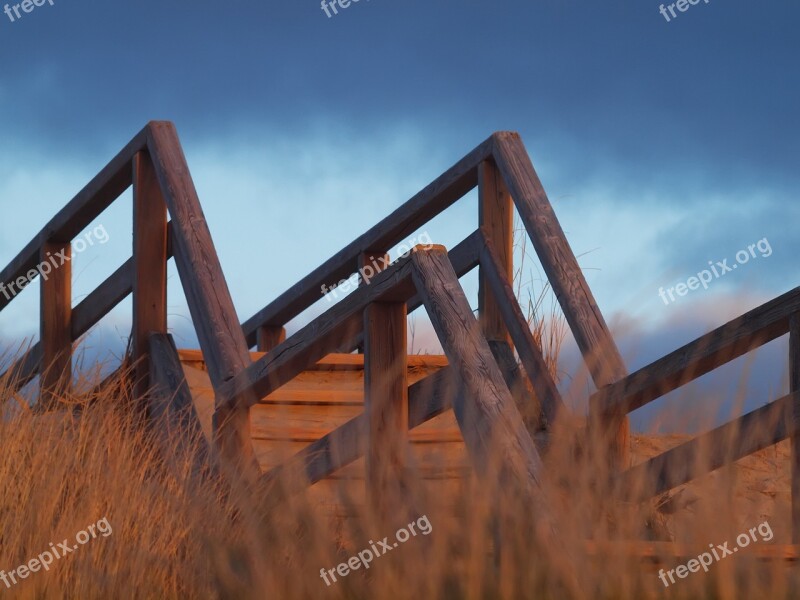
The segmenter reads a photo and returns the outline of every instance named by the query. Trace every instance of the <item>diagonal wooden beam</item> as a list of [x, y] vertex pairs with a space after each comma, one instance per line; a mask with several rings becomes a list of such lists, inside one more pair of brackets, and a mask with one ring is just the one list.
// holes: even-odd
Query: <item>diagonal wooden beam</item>
[[[494, 135], [493, 157], [510, 193], [549, 282], [554, 292], [598, 390], [627, 376], [625, 364], [569, 244], [519, 135], [515, 133], [503, 132]], [[610, 456], [616, 469], [623, 470], [629, 463], [629, 425], [625, 415], [606, 416], [597, 414], [594, 406], [590, 406], [594, 423], [602, 426], [604, 434], [610, 435]]]
[[540, 349], [533, 338], [527, 321], [522, 312], [510, 283], [505, 276], [491, 240], [484, 236], [480, 261], [487, 283], [491, 287], [497, 308], [504, 321], [519, 355], [527, 376], [540, 403], [547, 424], [554, 423], [558, 412], [565, 409], [560, 393], [548, 370]]
[[513, 399], [467, 300], [443, 248], [436, 247], [430, 251], [412, 253], [414, 281], [450, 364], [457, 376], [464, 395], [456, 397], [453, 408], [470, 455], [479, 473], [485, 473], [492, 459], [499, 458], [497, 465], [501, 470], [500, 479], [515, 482], [533, 494], [533, 486], [540, 484], [543, 467], [541, 460], [516, 408]]
[[[177, 267], [212, 383], [216, 389], [245, 370], [250, 363], [248, 348], [233, 303], [174, 125], [168, 122], [151, 122], [147, 128], [147, 144], [162, 194], [172, 220], [172, 247]], [[258, 476], [258, 468], [252, 449], [247, 406], [223, 406], [215, 411], [214, 421], [215, 443], [223, 458], [249, 480]]]
[[642, 501], [688, 482], [716, 469], [782, 441], [789, 436], [788, 422], [791, 417], [792, 402], [800, 397], [799, 392], [783, 397], [652, 458], [626, 471], [621, 477], [622, 488], [632, 499]]

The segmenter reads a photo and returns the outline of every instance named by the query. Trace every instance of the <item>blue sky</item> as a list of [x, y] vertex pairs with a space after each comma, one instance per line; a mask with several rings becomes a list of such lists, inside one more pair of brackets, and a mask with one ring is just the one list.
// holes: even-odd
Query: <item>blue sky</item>
[[[629, 366], [634, 369], [736, 315], [798, 285], [800, 272], [796, 264], [800, 142], [797, 3], [786, 0], [758, 4], [737, 0], [701, 2], [667, 23], [654, 2], [362, 0], [328, 19], [316, 0], [283, 2], [179, 3], [55, 0], [12, 22], [0, 13], [0, 263], [4, 264], [151, 118], [176, 122], [241, 320], [251, 314], [411, 196], [495, 130], [519, 130], [605, 316], [614, 327]], [[87, 293], [126, 258], [130, 245], [130, 202], [126, 199], [100, 218], [111, 239], [107, 246], [79, 255], [75, 271], [75, 298]], [[657, 296], [659, 286], [670, 287], [766, 236], [774, 252], [667, 306]], [[0, 336], [8, 343], [35, 334], [38, 320], [34, 287], [0, 315]], [[472, 197], [430, 225], [433, 239], [451, 247], [474, 228], [476, 213]], [[754, 404], [781, 387], [785, 375], [785, 354], [779, 343], [756, 358]], [[94, 333], [92, 347], [121, 352], [130, 320], [123, 305]], [[194, 344], [177, 276], [170, 287], [170, 323], [183, 346]], [[698, 392], [683, 404], [696, 406]], [[567, 344], [565, 364], [575, 355]], [[474, 277], [464, 285], [474, 293]]]

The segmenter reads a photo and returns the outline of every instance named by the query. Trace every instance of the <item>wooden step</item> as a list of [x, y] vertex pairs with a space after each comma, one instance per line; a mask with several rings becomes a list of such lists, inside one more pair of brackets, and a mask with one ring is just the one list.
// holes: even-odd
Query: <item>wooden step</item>
[[[282, 463], [309, 444], [319, 439], [362, 413], [364, 408], [364, 393], [363, 355], [333, 353], [253, 406], [250, 411], [251, 429], [254, 451], [260, 466], [265, 471]], [[471, 469], [461, 433], [452, 411], [448, 411], [410, 431], [411, 461], [422, 477], [428, 479], [446, 479], [464, 477]], [[194, 399], [204, 433], [210, 439], [214, 400], [214, 393], [200, 351], [182, 350], [180, 354], [186, 377]], [[416, 355], [409, 357], [409, 384], [413, 384], [448, 364], [444, 356]], [[363, 459], [335, 473], [335, 479], [363, 479]], [[251, 353], [255, 360], [264, 353]]]

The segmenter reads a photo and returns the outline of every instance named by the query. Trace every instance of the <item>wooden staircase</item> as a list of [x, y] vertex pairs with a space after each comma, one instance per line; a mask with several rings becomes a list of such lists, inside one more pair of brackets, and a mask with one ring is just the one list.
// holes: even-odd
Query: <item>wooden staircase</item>
[[[250, 409], [250, 427], [252, 444], [260, 470], [264, 473], [284, 463], [311, 443], [317, 441], [364, 412], [364, 354], [330, 354], [286, 384], [262, 399]], [[453, 411], [447, 411], [409, 431], [411, 466], [424, 482], [426, 489], [442, 508], [450, 507], [472, 472], [466, 447]], [[361, 458], [310, 487], [309, 498], [330, 516], [349, 517], [361, 512], [365, 501], [365, 459]], [[177, 350], [204, 434], [211, 441], [215, 393], [200, 350]], [[408, 382], [412, 385], [447, 367], [447, 358], [441, 355], [408, 355]], [[255, 361], [263, 357], [265, 353], [253, 352], [250, 358]], [[342, 502], [343, 495], [350, 501]]]
[[[71, 252], [71, 242], [129, 188], [133, 189], [133, 255], [91, 293], [73, 306], [70, 261], [40, 281], [40, 340], [2, 374], [12, 394], [38, 377], [40, 409], [47, 410], [72, 386], [73, 345], [125, 298], [133, 296], [129, 365], [133, 365], [132, 391], [163, 440], [187, 423], [210, 442], [195, 450], [199, 465], [225, 466], [216, 473], [265, 485], [267, 491], [286, 474], [302, 473], [296, 492], [310, 485], [332, 512], [341, 511], [332, 488], [341, 481], [363, 499], [366, 487], [373, 505], [391, 504], [391, 483], [409, 467], [416, 468], [445, 499], [457, 493], [470, 474], [518, 489], [540, 519], [549, 518], [540, 487], [545, 468], [531, 433], [550, 426], [567, 411], [513, 290], [513, 214], [517, 213], [541, 263], [597, 391], [589, 397], [590, 423], [608, 442], [603, 455], [618, 477], [652, 483], [646, 487], [624, 486], [638, 503], [782, 440], [792, 438], [792, 542], [800, 543], [800, 290], [793, 289], [642, 368], [630, 375], [518, 134], [496, 132], [380, 222], [355, 239], [244, 322], [240, 322], [174, 125], [151, 121], [0, 271], [0, 285], [24, 287], [37, 275], [36, 267], [53, 254]], [[790, 394], [629, 469], [628, 413], [787, 333], [790, 341]], [[318, 302], [322, 292], [400, 244], [477, 187], [479, 210], [476, 228], [454, 247], [420, 246], [391, 263], [286, 339], [285, 326]], [[167, 262], [174, 260], [202, 351], [177, 351], [168, 330]], [[407, 315], [424, 308], [447, 358], [407, 356]], [[480, 271], [477, 316], [459, 281], [475, 268]], [[716, 448], [709, 465], [691, 466], [700, 447]], [[0, 296], [0, 312], [16, 298]]]

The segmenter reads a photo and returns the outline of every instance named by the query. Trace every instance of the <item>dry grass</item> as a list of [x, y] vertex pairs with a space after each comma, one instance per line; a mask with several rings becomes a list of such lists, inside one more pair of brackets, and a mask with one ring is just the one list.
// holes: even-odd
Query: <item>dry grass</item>
[[[82, 397], [65, 400], [65, 406], [80, 404], [80, 413], [68, 409], [42, 416], [23, 411], [0, 424], [0, 566], [7, 572], [106, 516], [114, 534], [94, 539], [44, 572], [34, 573], [10, 589], [0, 588], [3, 597], [45, 598], [570, 598], [563, 577], [575, 576], [579, 591], [571, 594], [588, 598], [785, 598], [798, 597], [796, 569], [782, 562], [759, 562], [743, 553], [712, 565], [709, 574], [693, 574], [665, 590], [652, 563], [612, 549], [591, 554], [584, 540], [677, 538], [700, 553], [768, 519], [777, 543], [788, 541], [788, 505], [785, 448], [765, 451], [739, 470], [726, 469], [698, 481], [671, 503], [670, 514], [656, 512], [651, 503], [629, 504], [614, 498], [616, 490], [606, 485], [607, 470], [601, 453], [589, 451], [584, 432], [563, 424], [550, 443], [539, 506], [521, 505], [509, 490], [488, 479], [469, 481], [447, 511], [418, 482], [412, 486], [413, 507], [393, 525], [376, 526], [368, 513], [345, 519], [325, 516], [311, 498], [296, 497], [265, 514], [253, 498], [224, 493], [192, 476], [187, 456], [164, 461], [149, 430], [134, 418], [129, 399], [113, 388], [87, 405]], [[392, 540], [396, 526], [427, 513], [433, 531], [415, 538], [327, 588], [319, 576], [320, 568], [331, 568], [387, 534]], [[635, 448], [641, 456], [650, 456], [674, 440], [639, 437]], [[558, 533], [545, 548], [537, 540], [547, 511]], [[767, 500], [749, 506], [745, 486], [759, 489]], [[687, 560], [664, 556], [662, 566], [670, 569]], [[748, 479], [746, 474], [761, 469], [765, 475]], [[501, 552], [494, 551], [498, 534], [502, 540]], [[7, 388], [0, 388], [0, 398], [10, 398]]]

